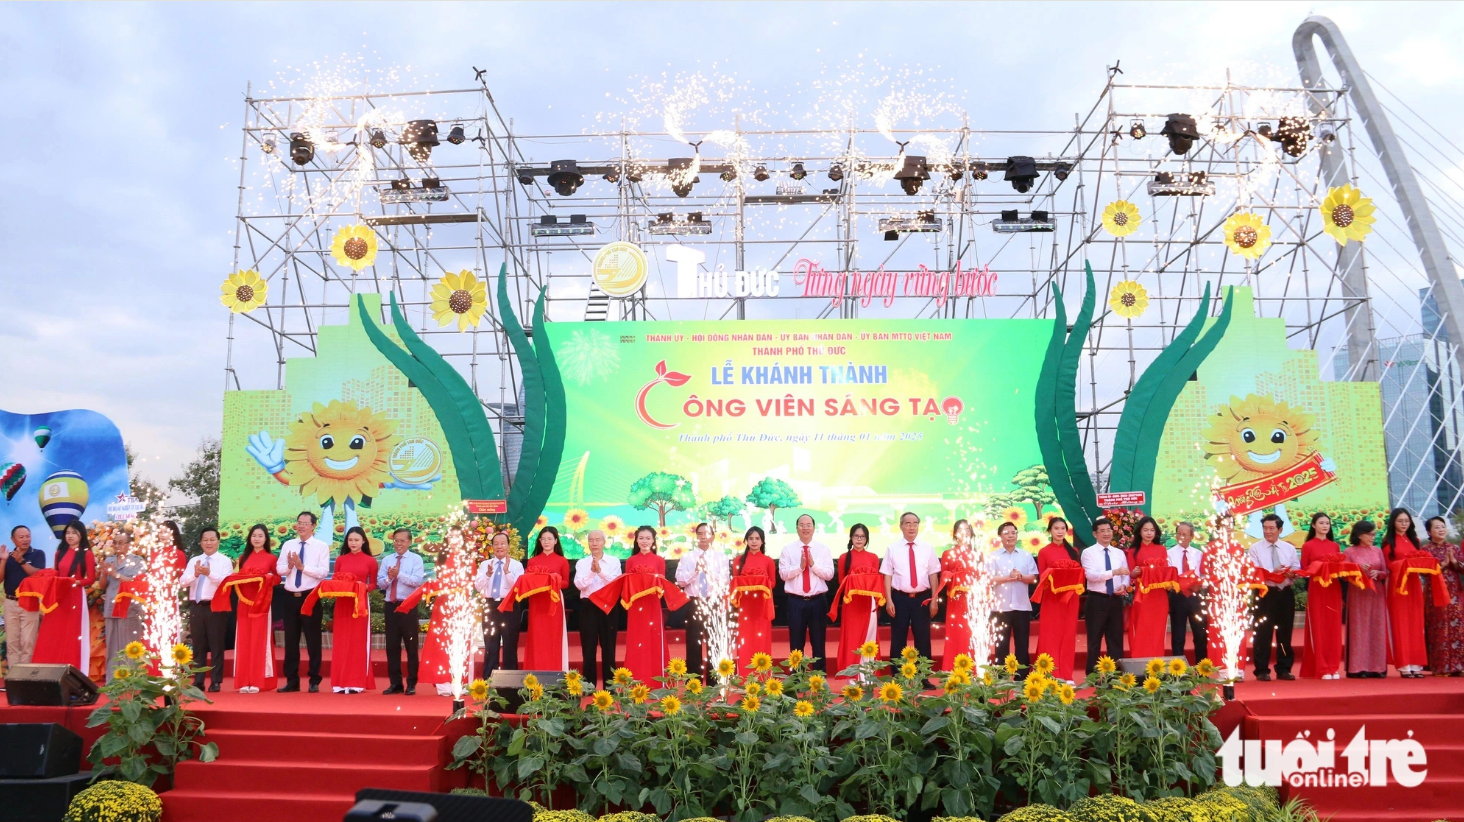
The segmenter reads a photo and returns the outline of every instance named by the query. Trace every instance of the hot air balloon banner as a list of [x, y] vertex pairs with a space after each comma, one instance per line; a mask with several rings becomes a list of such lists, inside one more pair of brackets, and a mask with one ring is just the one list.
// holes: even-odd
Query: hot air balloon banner
[[71, 410], [36, 414], [22, 414], [0, 411], [0, 501], [0, 534], [7, 536], [12, 528], [22, 525], [31, 529], [35, 545], [51, 554], [61, 531], [71, 522], [81, 522], [84, 526], [112, 519], [104, 503], [130, 494], [125, 449], [120, 431], [107, 417], [90, 410]]

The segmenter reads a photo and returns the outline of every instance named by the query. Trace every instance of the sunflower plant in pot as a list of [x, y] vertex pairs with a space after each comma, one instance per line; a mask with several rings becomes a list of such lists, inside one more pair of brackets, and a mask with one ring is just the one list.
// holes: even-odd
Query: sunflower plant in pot
[[106, 732], [93, 744], [88, 757], [99, 777], [113, 776], [151, 788], [161, 776], [171, 778], [178, 762], [196, 758], [201, 762], [211, 762], [219, 756], [216, 744], [198, 741], [205, 731], [204, 722], [189, 709], [191, 702], [210, 702], [204, 693], [192, 684], [195, 675], [207, 669], [193, 666], [191, 649], [180, 643], [169, 650], [166, 666], [159, 654], [151, 653], [141, 642], [133, 641], [118, 656], [120, 664], [111, 681], [101, 689], [107, 701], [92, 712], [87, 721], [87, 728], [106, 726]]

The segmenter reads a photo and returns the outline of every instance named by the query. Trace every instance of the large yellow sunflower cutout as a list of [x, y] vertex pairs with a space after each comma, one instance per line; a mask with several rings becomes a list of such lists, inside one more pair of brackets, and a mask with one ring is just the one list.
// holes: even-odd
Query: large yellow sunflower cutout
[[1142, 221], [1137, 206], [1125, 200], [1118, 200], [1106, 206], [1102, 215], [1102, 223], [1105, 229], [1113, 236], [1122, 237], [1133, 234], [1139, 227]]
[[1231, 251], [1249, 259], [1257, 259], [1263, 255], [1271, 243], [1271, 230], [1258, 215], [1250, 212], [1239, 212], [1230, 216], [1223, 225], [1224, 241]]
[[1136, 281], [1126, 280], [1116, 284], [1110, 293], [1109, 304], [1113, 311], [1124, 318], [1131, 319], [1141, 316], [1145, 311], [1149, 303], [1146, 289]]
[[221, 286], [221, 303], [235, 313], [248, 313], [265, 303], [268, 290], [267, 282], [253, 269], [236, 271], [228, 276]]
[[331, 248], [332, 254], [337, 263], [348, 267], [357, 272], [374, 263], [378, 248], [375, 232], [368, 226], [357, 224], [341, 228], [334, 237]]
[[1234, 396], [1211, 415], [1203, 432], [1205, 459], [1211, 460], [1219, 477], [1228, 484], [1247, 482], [1279, 472], [1306, 458], [1317, 450], [1319, 435], [1314, 426], [1316, 418], [1311, 413], [1270, 397], [1251, 394], [1242, 399]]
[[1323, 230], [1340, 244], [1345, 246], [1349, 240], [1364, 241], [1376, 219], [1374, 215], [1376, 208], [1370, 198], [1364, 197], [1360, 191], [1349, 184], [1329, 189], [1320, 207], [1323, 223]]
[[470, 271], [464, 270], [456, 274], [448, 272], [431, 289], [431, 309], [435, 320], [443, 327], [456, 321], [458, 330], [462, 331], [479, 324], [486, 308], [486, 284], [480, 281]]
[[299, 488], [303, 497], [315, 496], [321, 504], [377, 496], [383, 484], [391, 481], [388, 469], [388, 455], [401, 439], [395, 434], [398, 422], [352, 401], [332, 400], [326, 407], [316, 402], [311, 411], [303, 413], [291, 426], [285, 441], [284, 457], [285, 461], [284, 478], [288, 484]]

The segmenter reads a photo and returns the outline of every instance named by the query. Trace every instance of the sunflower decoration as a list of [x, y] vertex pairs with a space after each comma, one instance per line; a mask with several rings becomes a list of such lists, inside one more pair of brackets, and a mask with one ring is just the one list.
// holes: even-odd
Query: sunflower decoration
[[1005, 658], [1003, 663], [1005, 671], [1010, 675], [1015, 675], [1018, 671], [1020, 667], [1020, 662], [1014, 654], [1008, 654]]
[[189, 646], [179, 643], [173, 646], [171, 653], [171, 658], [174, 663], [179, 666], [187, 666], [193, 661], [193, 654]]
[[918, 674], [918, 667], [912, 662], [905, 662], [901, 668], [901, 676], [907, 680], [913, 680]]
[[1099, 673], [1106, 676], [1114, 673], [1117, 668], [1115, 661], [1109, 655], [1101, 655], [1096, 666]]
[[140, 641], [132, 641], [126, 645], [124, 650], [128, 659], [136, 661], [142, 659], [146, 654], [146, 647]]
[[1364, 197], [1360, 191], [1349, 184], [1329, 189], [1320, 206], [1324, 232], [1335, 239], [1338, 243], [1345, 246], [1349, 240], [1363, 242], [1372, 229], [1372, 225], [1376, 220], [1374, 214], [1376, 209], [1371, 198]]
[[1038, 552], [1049, 543], [1049, 538], [1046, 533], [1037, 531], [1027, 531], [1022, 534], [1019, 544], [1023, 546], [1026, 551], [1034, 554]]
[[569, 530], [574, 531], [583, 530], [588, 523], [589, 519], [588, 513], [582, 509], [575, 508], [567, 511], [564, 516], [563, 523]]
[[265, 304], [268, 291], [267, 281], [260, 276], [257, 271], [251, 269], [232, 272], [221, 285], [221, 303], [233, 313], [248, 313]]
[[983, 684], [989, 687], [995, 685], [995, 680], [991, 672], [989, 670], [982, 673], [982, 678]]
[[1162, 686], [1161, 680], [1154, 676], [1147, 676], [1143, 684], [1144, 689], [1149, 693], [1152, 694], [1156, 693]]
[[808, 686], [810, 692], [817, 693], [822, 692], [826, 686], [826, 681], [823, 675], [814, 674], [809, 677]]
[[691, 677], [686, 683], [686, 691], [694, 695], [700, 695], [704, 689], [704, 686], [700, 678], [696, 677]]
[[766, 684], [765, 689], [768, 696], [773, 697], [779, 697], [783, 695], [784, 689], [783, 681], [776, 679], [770, 679]]
[[745, 696], [740, 703], [741, 708], [748, 712], [757, 712], [760, 706], [760, 699], [756, 696]]
[[901, 700], [904, 693], [903, 689], [898, 683], [892, 682], [887, 682], [881, 686], [878, 693], [879, 699], [887, 704], [892, 704]]
[[481, 702], [487, 699], [489, 692], [489, 688], [487, 682], [482, 679], [476, 679], [471, 682], [468, 691], [468, 695], [474, 702]]
[[354, 400], [331, 400], [328, 405], [314, 404], [310, 411], [302, 413], [290, 426], [285, 442], [284, 482], [298, 488], [303, 497], [315, 496], [321, 504], [378, 496], [383, 485], [392, 479], [388, 471], [388, 455], [401, 439], [396, 433], [399, 422], [367, 407], [359, 407]]
[[1155, 677], [1163, 672], [1165, 664], [1162, 660], [1156, 658], [1150, 659], [1146, 666], [1146, 674], [1151, 677]]
[[1055, 663], [1052, 657], [1045, 652], [1038, 655], [1034, 665], [1034, 670], [1043, 676], [1049, 676], [1055, 668]]
[[723, 659], [718, 663], [717, 670], [718, 675], [724, 679], [731, 677], [735, 673], [736, 667], [734, 661], [727, 659]]
[[958, 692], [960, 685], [956, 680], [955, 675], [951, 675], [946, 678], [942, 684], [943, 692], [947, 695], [952, 695]]
[[1184, 659], [1176, 657], [1168, 662], [1168, 672], [1171, 676], [1176, 678], [1184, 676], [1188, 669], [1187, 663]]
[[1224, 241], [1231, 251], [1249, 259], [1257, 259], [1263, 255], [1271, 243], [1271, 230], [1258, 215], [1250, 212], [1238, 212], [1229, 217], [1223, 225]]
[[675, 716], [680, 713], [682, 707], [682, 703], [677, 697], [668, 695], [662, 698], [660, 702], [662, 713], [666, 716]]
[[614, 670], [612, 677], [614, 684], [622, 686], [630, 684], [633, 677], [632, 672], [627, 668], [623, 667], [619, 667]]
[[878, 656], [879, 652], [878, 644], [874, 641], [867, 641], [860, 646], [859, 651], [860, 656], [865, 659], [872, 659]]
[[525, 688], [531, 688], [541, 685], [536, 675], [530, 673], [525, 676], [522, 681]]
[[744, 686], [744, 691], [746, 695], [754, 696], [759, 695], [762, 691], [762, 687], [760, 683], [756, 681], [749, 681]]
[[684, 678], [687, 672], [687, 666], [685, 660], [681, 658], [672, 658], [667, 666], [666, 672], [672, 676], [678, 679]]
[[1075, 690], [1072, 685], [1064, 684], [1058, 688], [1058, 695], [1059, 699], [1063, 705], [1071, 705], [1075, 698]]
[[642, 684], [637, 684], [631, 690], [630, 695], [633, 701], [637, 704], [643, 704], [650, 697], [650, 689], [646, 686]]
[[374, 263], [378, 248], [375, 231], [366, 225], [356, 224], [343, 227], [337, 231], [332, 242], [331, 253], [337, 263], [348, 267], [357, 272]]
[[592, 703], [596, 709], [603, 713], [612, 710], [614, 706], [614, 698], [608, 691], [600, 690], [594, 693], [592, 699]]
[[604, 532], [608, 540], [612, 540], [627, 532], [623, 520], [612, 515], [604, 517], [601, 521], [599, 530]]
[[1109, 305], [1116, 314], [1127, 319], [1133, 319], [1143, 315], [1149, 303], [1146, 289], [1136, 281], [1130, 280], [1125, 280], [1116, 284], [1110, 293]]
[[814, 714], [814, 706], [809, 702], [805, 700], [800, 700], [795, 703], [793, 711], [794, 715], [801, 719], [806, 719], [810, 717]]
[[1040, 700], [1044, 694], [1046, 690], [1045, 686], [1040, 677], [1036, 679], [1029, 679], [1024, 686], [1024, 695], [1027, 701], [1034, 703]]
[[1131, 673], [1124, 673], [1118, 680], [1115, 686], [1123, 690], [1127, 690], [1135, 686], [1137, 680], [1135, 675]]
[[1023, 508], [1016, 506], [1009, 506], [1001, 511], [999, 518], [1001, 523], [1011, 523], [1019, 529], [1026, 524], [1028, 518]]
[[549, 525], [549, 520], [547, 516], [541, 513], [536, 519], [534, 529], [541, 529]]
[[1105, 230], [1113, 236], [1124, 237], [1132, 234], [1138, 229], [1142, 222], [1138, 208], [1133, 203], [1123, 200], [1117, 200], [1106, 206], [1102, 215], [1102, 223]]
[[802, 664], [804, 660], [804, 656], [801, 650], [797, 649], [793, 649], [786, 661], [786, 666], [791, 670], [797, 670]]
[[582, 697], [584, 689], [583, 682], [577, 679], [573, 680], [566, 679], [565, 684], [566, 694], [573, 697]]
[[114, 670], [114, 678], [119, 679], [125, 679], [130, 678], [133, 672], [132, 669], [125, 667], [119, 667]]
[[958, 671], [970, 671], [975, 666], [969, 654], [963, 653], [958, 653], [955, 657], [952, 664], [953, 670]]
[[862, 687], [855, 685], [846, 685], [842, 690], [842, 696], [847, 701], [859, 701], [865, 696]]
[[481, 320], [486, 309], [486, 284], [478, 280], [471, 271], [465, 270], [455, 274], [448, 272], [433, 286], [430, 293], [433, 318], [439, 323], [439, 327], [446, 326], [456, 321], [458, 331], [465, 331], [469, 326], [476, 327]]
[[919, 651], [912, 646], [905, 646], [901, 652], [901, 656], [907, 663], [914, 663], [919, 657]]
[[750, 662], [753, 669], [761, 674], [765, 674], [771, 671], [773, 665], [773, 661], [771, 655], [765, 652], [757, 652], [752, 655]]
[[1196, 667], [1196, 671], [1200, 676], [1208, 678], [1213, 676], [1216, 670], [1213, 662], [1208, 657], [1200, 660]]
[[536, 685], [527, 688], [529, 695], [530, 701], [537, 701], [543, 698], [544, 694], [543, 685]]

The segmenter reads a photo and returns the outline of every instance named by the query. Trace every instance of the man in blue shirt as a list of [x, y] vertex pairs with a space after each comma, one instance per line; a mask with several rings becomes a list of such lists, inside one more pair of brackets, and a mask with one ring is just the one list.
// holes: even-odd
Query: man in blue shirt
[[[379, 565], [377, 588], [385, 593], [385, 633], [390, 686], [383, 691], [383, 695], [405, 694], [414, 695], [418, 677], [419, 665], [418, 646], [420, 622], [415, 608], [406, 613], [398, 613], [397, 608], [402, 602], [412, 596], [424, 582], [424, 566], [420, 556], [410, 551], [413, 537], [411, 531], [405, 528], [398, 528], [392, 535], [394, 553], [382, 558]], [[404, 686], [400, 660], [404, 644], [407, 658], [407, 673]]]
[[45, 567], [45, 553], [31, 547], [32, 536], [29, 528], [19, 524], [11, 530], [11, 538], [14, 548], [0, 544], [0, 567], [3, 567], [5, 596], [3, 614], [6, 633], [7, 661], [9, 666], [30, 664], [38, 631], [40, 614], [22, 609], [16, 597], [16, 591], [28, 576]]

